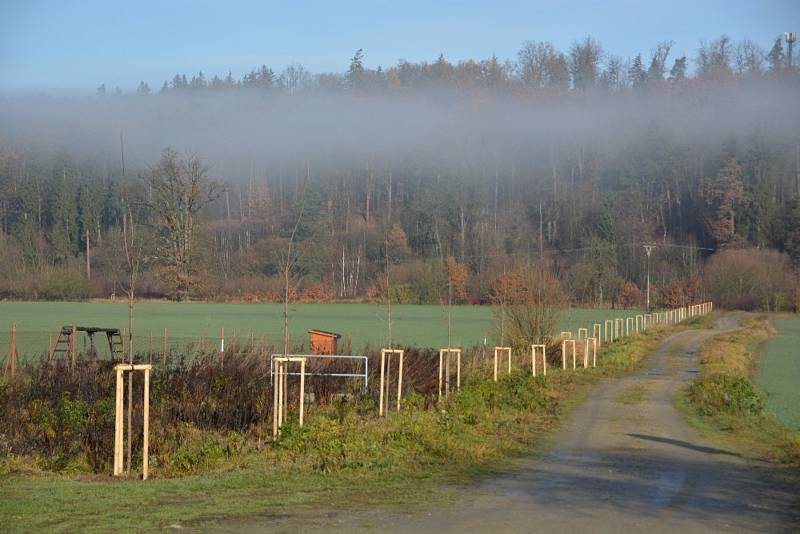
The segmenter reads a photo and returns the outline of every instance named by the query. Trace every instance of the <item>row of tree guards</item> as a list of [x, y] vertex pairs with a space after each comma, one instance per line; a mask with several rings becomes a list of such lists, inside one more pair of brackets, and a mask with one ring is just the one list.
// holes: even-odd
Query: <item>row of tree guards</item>
[[[585, 356], [591, 349], [594, 353], [604, 343], [638, 332], [649, 325], [678, 322], [701, 312], [692, 310], [707, 304], [698, 304], [676, 309], [622, 318], [608, 319], [592, 325], [591, 337], [587, 328], [578, 328], [576, 341], [583, 341], [583, 350]], [[64, 326], [59, 333], [48, 333], [48, 362], [63, 353], [69, 359], [71, 368], [75, 367], [78, 351], [76, 334], [81, 331], [86, 331], [87, 327], [71, 326]], [[132, 361], [130, 342], [126, 343], [128, 337], [123, 329], [89, 328], [95, 333], [99, 332], [107, 335], [112, 359], [117, 359], [122, 363]], [[242, 339], [234, 332], [227, 347], [224, 326], [218, 339], [219, 345], [219, 365], [223, 367], [226, 353], [236, 354], [240, 348], [248, 347], [252, 350], [259, 342], [267, 346], [266, 336], [257, 337], [251, 332], [244, 341], [245, 345], [241, 344]], [[160, 340], [150, 332], [147, 337], [148, 341], [146, 355], [149, 365], [159, 358], [164, 366], [168, 365], [171, 348], [168, 328], [164, 327]], [[10, 347], [5, 367], [6, 372], [13, 379], [19, 366], [17, 324], [13, 321], [11, 330]], [[196, 338], [195, 347], [199, 353], [206, 354], [206, 340], [214, 342], [214, 338], [201, 335]], [[510, 370], [511, 360], [511, 347], [496, 347], [496, 351], [504, 354]], [[532, 372], [535, 372], [536, 362], [535, 351], [542, 350], [542, 345], [531, 345]], [[573, 339], [572, 332], [561, 332], [561, 339]], [[496, 353], [494, 374], [495, 380], [498, 373], [498, 357]], [[449, 369], [450, 355], [456, 355], [454, 348], [452, 353], [447, 352], [446, 365]], [[711, 302], [706, 307], [711, 309]], [[446, 385], [450, 378], [445, 378]], [[95, 350], [92, 342], [91, 350]], [[543, 372], [547, 372], [543, 364]]]
[[[576, 340], [571, 331], [562, 331], [560, 335], [562, 369], [567, 370], [567, 347], [571, 348], [572, 368], [577, 370], [577, 358], [576, 341], [583, 341], [583, 367], [588, 368], [591, 348], [591, 368], [596, 366], [597, 352], [602, 343], [609, 343], [636, 334], [653, 326], [677, 324], [689, 318], [709, 313], [714, 309], [711, 302], [659, 312], [638, 315], [631, 317], [610, 319], [592, 325], [593, 336], [588, 336], [588, 328], [578, 328]], [[404, 350], [382, 347], [380, 357], [379, 416], [386, 416], [390, 403], [392, 356], [397, 358], [397, 371], [396, 410], [401, 411], [404, 356]], [[449, 396], [451, 390], [452, 364], [454, 359], [455, 367], [455, 389], [460, 392], [461, 378], [461, 349], [449, 347], [439, 349], [438, 382], [438, 401]], [[278, 438], [282, 422], [286, 421], [287, 395], [286, 371], [280, 371], [275, 388], [275, 398], [280, 400], [273, 405], [273, 437]], [[280, 358], [274, 357], [274, 361], [301, 363], [299, 383], [299, 424], [303, 424], [305, 370], [306, 359], [302, 357], [290, 358]], [[534, 343], [530, 347], [532, 377], [537, 377], [537, 358], [541, 355], [542, 376], [546, 376], [547, 370], [546, 355], [547, 345]], [[493, 381], [498, 381], [498, 369], [502, 355], [506, 355], [508, 375], [512, 373], [513, 347], [495, 346]]]
[[[571, 348], [573, 369], [577, 369], [576, 342], [583, 341], [583, 367], [588, 368], [591, 347], [591, 366], [595, 367], [598, 347], [635, 334], [652, 326], [676, 324], [690, 318], [710, 313], [714, 309], [711, 301], [676, 309], [624, 318], [609, 319], [592, 325], [592, 336], [588, 335], [588, 328], [579, 328], [576, 337], [569, 331], [562, 331], [560, 335], [562, 369], [567, 369], [567, 347]], [[142, 479], [148, 479], [149, 451], [149, 393], [152, 364], [123, 363], [114, 366], [116, 379], [115, 402], [114, 476], [130, 475], [131, 469], [133, 376], [139, 370], [143, 375], [143, 454]], [[288, 380], [290, 364], [299, 366], [298, 422], [302, 428], [304, 422], [305, 388], [307, 357], [273, 355], [272, 383], [273, 387], [273, 435], [276, 440], [288, 416]], [[390, 402], [392, 358], [397, 360], [397, 384], [395, 406], [397, 411], [401, 410], [404, 356], [403, 349], [383, 348], [380, 356], [381, 360], [379, 398], [379, 416], [386, 416]], [[459, 392], [461, 384], [461, 348], [446, 347], [439, 350], [438, 383], [438, 400], [449, 397], [454, 366], [455, 374], [455, 390]], [[11, 343], [5, 369], [13, 381], [18, 366], [17, 327], [14, 321], [11, 331]], [[495, 346], [493, 380], [498, 381], [499, 362], [505, 357], [509, 376], [512, 371], [513, 347]], [[541, 354], [542, 376], [547, 372], [546, 357], [547, 345], [543, 343], [530, 345], [531, 371], [533, 376], [537, 376], [537, 361]], [[124, 389], [127, 375], [127, 439], [125, 438]], [[224, 329], [220, 339], [220, 366], [224, 365]], [[70, 328], [73, 338], [70, 345], [71, 354], [74, 358], [74, 337], [77, 327]], [[127, 442], [127, 470], [124, 464], [125, 444]]]

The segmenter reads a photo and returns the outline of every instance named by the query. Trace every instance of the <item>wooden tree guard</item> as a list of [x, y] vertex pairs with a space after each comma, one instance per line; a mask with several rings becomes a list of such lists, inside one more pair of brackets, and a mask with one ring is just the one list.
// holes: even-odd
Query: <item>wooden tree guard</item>
[[610, 319], [605, 319], [603, 329], [604, 330], [603, 335], [603, 341], [608, 342], [613, 341], [613, 325], [614, 321]]
[[584, 328], [582, 327], [577, 329], [577, 337], [579, 340], [588, 337], [588, 328]]
[[438, 394], [438, 399], [441, 401], [443, 389], [443, 377], [444, 379], [444, 387], [445, 395], [448, 396], [450, 391], [450, 360], [451, 354], [456, 354], [456, 387], [460, 392], [461, 358], [461, 348], [440, 348], [439, 355], [439, 371]]
[[644, 330], [643, 325], [644, 320], [643, 315], [636, 315], [635, 318], [635, 329], [638, 334], [643, 328]]
[[508, 368], [508, 374], [511, 374], [512, 364], [512, 351], [511, 347], [494, 346], [494, 381], [497, 382], [498, 380], [498, 374], [499, 352], [507, 352]]
[[616, 339], [618, 339], [622, 337], [623, 328], [623, 324], [624, 322], [622, 318], [615, 318], [614, 325], [615, 340]]
[[388, 412], [388, 408], [390, 397], [390, 377], [391, 357], [393, 354], [398, 355], [398, 368], [397, 389], [396, 410], [400, 411], [401, 406], [403, 367], [404, 350], [387, 348], [381, 348], [381, 360], [380, 381], [379, 416], [384, 416]]
[[631, 326], [635, 318], [631, 317], [626, 317], [625, 320], [625, 330], [626, 336], [630, 336], [635, 329]]
[[572, 348], [573, 369], [576, 367], [576, 345], [574, 339], [562, 339], [561, 345], [562, 359], [562, 370], [567, 368], [566, 361], [567, 363], [566, 356], [566, 344], [570, 343]]
[[573, 338], [572, 332], [570, 331], [562, 331], [560, 334], [560, 338], [563, 339], [569, 339]]
[[[123, 412], [124, 392], [123, 388], [124, 380], [124, 373], [130, 373], [128, 380], [132, 380], [132, 373], [136, 371], [142, 371], [144, 375], [143, 410], [143, 454], [142, 479], [147, 481], [149, 474], [149, 403], [150, 373], [153, 365], [147, 364], [118, 364], [114, 367], [116, 374], [115, 421], [115, 439], [113, 472], [114, 476], [122, 476], [124, 469], [123, 453], [124, 437], [124, 419]], [[128, 433], [130, 437], [130, 420]]]
[[592, 336], [598, 339], [599, 344], [600, 340], [602, 332], [602, 325], [599, 323], [594, 323], [593, 326], [592, 332]]
[[592, 353], [592, 367], [596, 367], [596, 363], [598, 340], [594, 337], [588, 337], [584, 339], [584, 367], [587, 368], [588, 366], [588, 358], [590, 343], [591, 341]]
[[536, 360], [538, 349], [541, 349], [542, 358], [542, 362], [543, 376], [546, 376], [547, 367], [546, 358], [546, 344], [532, 344], [531, 347], [532, 374], [532, 376], [537, 377], [536, 366]]
[[273, 376], [273, 437], [277, 438], [281, 427], [287, 419], [288, 389], [288, 378], [289, 364], [294, 363], [300, 363], [299, 426], [303, 427], [304, 417], [305, 378], [306, 358], [302, 357], [274, 357]]

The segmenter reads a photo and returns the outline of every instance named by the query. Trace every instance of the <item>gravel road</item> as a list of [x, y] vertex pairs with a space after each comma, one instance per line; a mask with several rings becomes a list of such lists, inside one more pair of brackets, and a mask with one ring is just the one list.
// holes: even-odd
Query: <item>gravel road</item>
[[[493, 532], [556, 532], [585, 533], [638, 532], [800, 532], [800, 487], [797, 480], [780, 466], [746, 460], [734, 453], [708, 446], [673, 407], [673, 398], [679, 387], [696, 373], [695, 353], [702, 342], [721, 331], [736, 329], [736, 317], [720, 318], [713, 330], [689, 330], [671, 335], [647, 361], [647, 371], [635, 376], [604, 382], [570, 417], [556, 439], [551, 451], [543, 456], [521, 460], [508, 473], [488, 478], [465, 491], [463, 500], [442, 509], [429, 508], [406, 514], [384, 511], [356, 512], [310, 512], [237, 524], [235, 529], [271, 531]], [[234, 525], [219, 525], [227, 530]]]

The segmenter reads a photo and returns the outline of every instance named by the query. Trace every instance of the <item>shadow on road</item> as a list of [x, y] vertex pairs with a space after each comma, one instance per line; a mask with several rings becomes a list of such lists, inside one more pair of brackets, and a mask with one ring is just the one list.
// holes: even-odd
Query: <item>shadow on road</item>
[[[484, 486], [485, 490], [496, 495], [514, 496], [527, 504], [522, 507], [545, 518], [554, 510], [570, 509], [569, 518], [579, 523], [583, 520], [588, 524], [606, 519], [617, 521], [623, 516], [656, 518], [670, 509], [674, 515], [708, 526], [737, 525], [741, 530], [781, 531], [783, 525], [800, 525], [800, 510], [797, 506], [797, 479], [783, 468], [737, 461], [734, 453], [677, 440], [640, 434], [628, 434], [633, 437], [653, 442], [653, 450], [607, 450], [594, 454], [587, 450], [551, 455], [546, 463], [503, 476]], [[676, 445], [673, 453], [662, 445]]]
[[709, 447], [696, 445], [685, 441], [662, 437], [656, 436], [633, 433], [629, 433], [628, 436], [643, 440], [651, 441], [661, 443], [669, 444], [705, 453], [714, 454], [726, 455], [738, 457], [743, 457], [739, 454], [720, 449]]

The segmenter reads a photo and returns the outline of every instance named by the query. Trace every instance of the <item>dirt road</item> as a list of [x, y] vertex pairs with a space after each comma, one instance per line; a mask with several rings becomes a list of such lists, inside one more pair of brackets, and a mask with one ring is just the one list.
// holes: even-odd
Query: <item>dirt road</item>
[[464, 500], [442, 510], [430, 509], [411, 514], [379, 512], [305, 514], [299, 523], [290, 516], [245, 526], [245, 530], [296, 530], [412, 532], [581, 532], [682, 532], [745, 531], [772, 532], [800, 531], [797, 479], [791, 481], [781, 467], [746, 460], [730, 452], [710, 447], [686, 424], [671, 404], [677, 389], [697, 371], [693, 355], [702, 342], [719, 331], [736, 328], [735, 318], [721, 319], [715, 330], [691, 330], [671, 335], [647, 363], [647, 371], [628, 378], [610, 381], [596, 390], [582, 406], [575, 411], [559, 435], [551, 452], [542, 457], [521, 460], [510, 473], [488, 479], [465, 492]]

